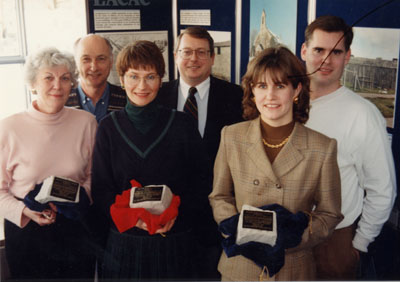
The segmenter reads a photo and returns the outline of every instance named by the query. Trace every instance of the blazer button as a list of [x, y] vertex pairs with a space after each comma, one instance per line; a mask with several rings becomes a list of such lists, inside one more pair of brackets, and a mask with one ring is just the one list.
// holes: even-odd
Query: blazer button
[[254, 185], [259, 185], [260, 181], [257, 179], [256, 178], [253, 182]]
[[275, 185], [277, 189], [281, 189], [282, 188], [280, 184], [275, 184]]

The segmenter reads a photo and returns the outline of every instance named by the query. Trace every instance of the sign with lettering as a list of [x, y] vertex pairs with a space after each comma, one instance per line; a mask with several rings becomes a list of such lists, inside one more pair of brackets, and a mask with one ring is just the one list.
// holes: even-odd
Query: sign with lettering
[[273, 229], [273, 213], [268, 211], [256, 211], [244, 210], [243, 217], [243, 228], [248, 228], [261, 230], [272, 231]]
[[163, 186], [159, 185], [161, 186], [142, 187], [138, 188], [135, 189], [134, 194], [132, 198], [132, 203], [137, 203], [147, 201], [161, 201], [163, 190]]
[[75, 201], [76, 197], [77, 194], [80, 186], [79, 183], [65, 179], [57, 177], [55, 177], [51, 188], [50, 196], [56, 197], [67, 200], [71, 201]]
[[150, 5], [151, 0], [94, 0], [94, 7], [120, 7], [139, 6], [146, 6]]

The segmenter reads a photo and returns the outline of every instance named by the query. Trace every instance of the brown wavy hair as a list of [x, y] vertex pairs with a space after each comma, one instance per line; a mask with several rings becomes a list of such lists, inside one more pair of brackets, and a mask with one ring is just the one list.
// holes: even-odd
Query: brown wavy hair
[[298, 101], [293, 106], [293, 120], [304, 124], [308, 120], [310, 104], [309, 87], [310, 83], [303, 64], [289, 49], [283, 46], [279, 46], [277, 47], [265, 49], [249, 62], [246, 72], [242, 79], [242, 85], [244, 92], [242, 103], [243, 107], [243, 117], [247, 120], [253, 119], [259, 116], [259, 112], [256, 106], [252, 89], [255, 84], [263, 80], [264, 76], [267, 71], [272, 76], [272, 80], [276, 83], [291, 84], [295, 90], [301, 83], [302, 88], [298, 96]]

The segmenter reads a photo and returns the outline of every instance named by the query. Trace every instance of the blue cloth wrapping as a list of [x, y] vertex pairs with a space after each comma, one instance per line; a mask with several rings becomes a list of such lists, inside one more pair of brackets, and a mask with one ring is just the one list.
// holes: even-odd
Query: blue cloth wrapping
[[294, 214], [278, 204], [273, 204], [260, 207], [260, 209], [267, 210], [271, 210], [276, 212], [277, 222], [277, 238], [275, 246], [273, 247], [267, 244], [256, 242], [250, 242], [239, 245], [236, 244], [236, 236], [239, 217], [240, 214], [233, 216], [222, 221], [219, 226], [219, 230], [229, 236], [222, 240], [222, 246], [227, 256], [230, 257], [241, 255], [251, 260], [262, 268], [267, 267], [269, 276], [271, 277], [277, 273], [283, 266], [285, 262], [285, 249], [292, 248], [300, 244], [302, 237], [304, 231], [308, 225], [308, 215], [300, 211]]
[[[58, 213], [63, 214], [67, 218], [74, 220], [80, 220], [85, 213], [86, 213], [88, 209], [90, 204], [90, 200], [84, 188], [80, 187], [79, 199], [79, 203], [69, 203], [54, 201], [49, 201], [55, 205]], [[34, 190], [30, 191], [23, 200], [24, 204], [30, 209], [39, 212], [41, 212], [46, 209], [50, 209], [49, 203], [41, 204], [34, 199], [39, 192], [41, 188], [43, 183], [40, 183], [35, 186]]]

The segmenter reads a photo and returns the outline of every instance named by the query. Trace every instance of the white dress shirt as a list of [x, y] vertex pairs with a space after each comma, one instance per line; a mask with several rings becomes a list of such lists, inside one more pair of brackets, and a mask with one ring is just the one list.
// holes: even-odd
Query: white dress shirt
[[[197, 93], [195, 95], [196, 100], [198, 109], [198, 130], [203, 138], [205, 129], [207, 116], [207, 110], [209, 94], [210, 84], [210, 76], [207, 79], [198, 85], [194, 86], [197, 89]], [[179, 83], [179, 89], [178, 98], [177, 111], [183, 111], [186, 100], [188, 96], [188, 92], [191, 86], [184, 82], [182, 78], [180, 78]]]

